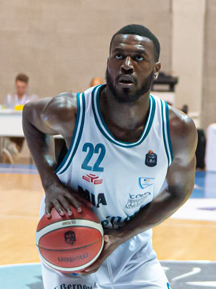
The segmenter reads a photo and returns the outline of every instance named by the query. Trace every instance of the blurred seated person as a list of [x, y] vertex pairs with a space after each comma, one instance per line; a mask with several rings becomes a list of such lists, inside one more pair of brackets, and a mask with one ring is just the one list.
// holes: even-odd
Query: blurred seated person
[[[6, 108], [11, 109], [15, 109], [13, 108], [17, 105], [23, 105], [32, 100], [38, 99], [36, 95], [29, 96], [28, 93], [28, 88], [29, 78], [27, 75], [23, 74], [17, 74], [15, 81], [15, 85], [16, 93], [17, 94], [13, 95], [8, 94], [5, 100], [5, 104]], [[9, 138], [5, 138], [4, 143], [4, 147], [2, 151], [3, 155], [2, 156], [3, 162], [10, 163], [15, 163], [18, 159], [23, 146], [24, 141], [24, 137], [13, 137]]]
[[92, 79], [90, 83], [90, 87], [91, 87], [102, 84], [103, 82], [101, 78], [97, 77], [96, 77]]
[[6, 108], [11, 109], [15, 109], [13, 108], [17, 105], [23, 105], [32, 100], [38, 99], [36, 95], [28, 95], [28, 86], [29, 78], [27, 75], [23, 74], [18, 74], [16, 77], [15, 82], [16, 95], [12, 95], [8, 94], [5, 100], [5, 104]]

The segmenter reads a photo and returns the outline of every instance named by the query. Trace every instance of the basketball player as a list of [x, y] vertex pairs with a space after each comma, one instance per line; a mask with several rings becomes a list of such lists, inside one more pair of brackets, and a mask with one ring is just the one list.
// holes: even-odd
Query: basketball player
[[[44, 289], [83, 289], [87, 288], [150, 289], [166, 289], [171, 288], [152, 248], [152, 228], [171, 216], [189, 197], [193, 190], [195, 171], [195, 151], [197, 139], [195, 126], [191, 119], [155, 96], [150, 95], [151, 82], [158, 77], [161, 66], [159, 60], [160, 46], [157, 38], [145, 27], [138, 25], [130, 25], [124, 27], [115, 34], [111, 41], [106, 74], [107, 84], [90, 88], [83, 93], [71, 94], [63, 93], [53, 98], [27, 104], [24, 109], [23, 124], [25, 134], [41, 178], [45, 193], [41, 208], [41, 217], [45, 212], [49, 218], [53, 205], [62, 217], [65, 213], [71, 216], [70, 203], [80, 212], [82, 207], [91, 203], [94, 211], [100, 219], [105, 231], [105, 246], [99, 259], [80, 275], [62, 274], [42, 264]], [[68, 151], [62, 163], [54, 171], [54, 163], [50, 162], [47, 156], [46, 134], [51, 135], [61, 134], [67, 143]], [[99, 182], [85, 180], [87, 175], [92, 174]], [[168, 186], [161, 191], [165, 178]]]

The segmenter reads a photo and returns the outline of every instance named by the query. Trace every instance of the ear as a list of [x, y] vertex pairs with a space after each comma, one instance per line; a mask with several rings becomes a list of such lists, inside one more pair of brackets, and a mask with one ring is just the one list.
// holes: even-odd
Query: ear
[[158, 77], [161, 67], [161, 63], [160, 62], [156, 62], [158, 63], [155, 63], [154, 68], [154, 79], [155, 81]]

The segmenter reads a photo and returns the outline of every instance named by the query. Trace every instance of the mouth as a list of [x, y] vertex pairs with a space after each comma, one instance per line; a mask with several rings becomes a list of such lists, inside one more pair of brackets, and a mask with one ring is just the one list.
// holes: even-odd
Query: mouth
[[118, 81], [121, 86], [125, 87], [129, 87], [134, 86], [135, 82], [132, 76], [128, 75], [123, 75], [119, 77]]

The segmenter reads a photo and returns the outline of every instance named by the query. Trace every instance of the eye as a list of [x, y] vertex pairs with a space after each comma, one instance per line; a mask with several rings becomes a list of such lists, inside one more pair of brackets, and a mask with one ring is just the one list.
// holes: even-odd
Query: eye
[[119, 60], [123, 59], [123, 55], [119, 53], [118, 52], [115, 56], [115, 58]]
[[139, 62], [144, 60], [144, 57], [140, 55], [136, 55], [138, 56], [135, 56], [135, 60]]

